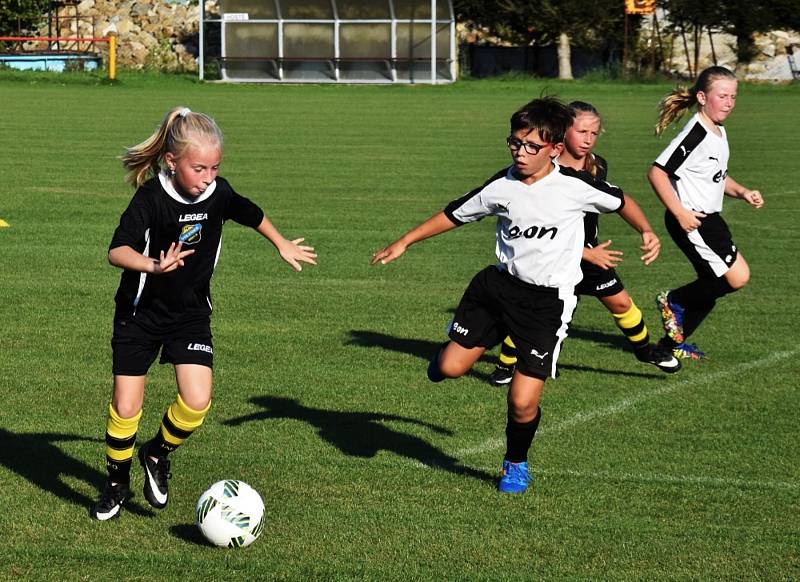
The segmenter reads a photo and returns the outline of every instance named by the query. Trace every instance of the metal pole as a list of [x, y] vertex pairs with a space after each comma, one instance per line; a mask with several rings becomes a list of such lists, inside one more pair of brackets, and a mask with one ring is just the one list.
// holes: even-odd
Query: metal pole
[[199, 6], [199, 51], [198, 56], [199, 78], [200, 82], [204, 80], [204, 4], [205, 0], [198, 0]]
[[431, 0], [431, 83], [436, 85], [436, 0]]

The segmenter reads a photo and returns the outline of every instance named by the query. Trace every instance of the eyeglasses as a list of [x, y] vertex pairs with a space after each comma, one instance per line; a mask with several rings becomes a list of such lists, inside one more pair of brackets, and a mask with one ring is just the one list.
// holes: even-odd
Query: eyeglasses
[[532, 142], [526, 142], [513, 137], [509, 136], [506, 141], [509, 148], [510, 149], [515, 152], [522, 148], [529, 154], [533, 155], [537, 155], [541, 149], [551, 144], [539, 144]]

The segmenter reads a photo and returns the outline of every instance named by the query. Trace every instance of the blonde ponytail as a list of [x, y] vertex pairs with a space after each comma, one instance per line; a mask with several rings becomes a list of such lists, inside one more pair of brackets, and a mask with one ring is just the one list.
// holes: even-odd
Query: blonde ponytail
[[666, 128], [684, 114], [685, 110], [698, 103], [697, 93], [701, 91], [705, 93], [709, 92], [714, 81], [722, 79], [736, 80], [735, 74], [725, 67], [713, 66], [705, 69], [699, 74], [692, 88], [678, 87], [663, 98], [659, 104], [659, 115], [655, 130], [656, 135], [661, 135]]
[[678, 87], [663, 98], [659, 104], [659, 115], [655, 130], [656, 135], [661, 135], [666, 128], [675, 121], [681, 118], [686, 110], [697, 103], [696, 91], [683, 87]]
[[168, 112], [155, 132], [143, 142], [127, 148], [125, 153], [121, 157], [123, 167], [127, 170], [126, 181], [137, 187], [144, 183], [152, 175], [156, 175], [160, 170], [165, 154], [169, 152], [179, 159], [189, 147], [201, 142], [214, 144], [222, 150], [223, 140], [222, 133], [213, 119], [204, 114], [190, 111], [187, 107], [174, 107]]

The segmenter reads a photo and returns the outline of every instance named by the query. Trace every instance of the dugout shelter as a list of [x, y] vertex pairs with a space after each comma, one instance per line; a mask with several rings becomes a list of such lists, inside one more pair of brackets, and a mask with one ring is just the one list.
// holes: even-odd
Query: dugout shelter
[[[220, 0], [218, 15], [206, 15], [201, 0], [200, 79], [204, 78], [207, 61], [215, 61], [219, 79], [225, 81], [315, 83], [426, 83], [453, 82], [456, 77], [456, 28], [451, 0]], [[202, 37], [211, 31], [218, 44], [218, 49], [205, 50], [208, 41]]]

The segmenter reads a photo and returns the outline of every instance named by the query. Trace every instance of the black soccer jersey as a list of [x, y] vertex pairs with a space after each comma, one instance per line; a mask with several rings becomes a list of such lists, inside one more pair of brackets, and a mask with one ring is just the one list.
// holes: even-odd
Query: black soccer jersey
[[483, 186], [450, 203], [443, 211], [456, 225], [478, 220], [490, 215], [497, 215], [496, 238], [496, 254], [500, 268], [526, 283], [572, 290], [582, 277], [579, 265], [584, 241], [584, 212], [611, 212], [619, 210], [624, 202], [622, 190], [604, 181], [595, 179], [587, 173], [560, 166], [554, 162], [555, 168], [546, 176], [529, 186], [515, 177], [512, 166], [499, 172]]
[[263, 211], [251, 201], [235, 192], [226, 180], [219, 177], [198, 198], [186, 198], [177, 192], [166, 175], [161, 173], [144, 184], [137, 190], [114, 233], [109, 250], [123, 246], [128, 246], [148, 257], [158, 259], [161, 251], [167, 251], [171, 243], [183, 242], [183, 249], [196, 251], [185, 258], [185, 265], [169, 273], [156, 275], [127, 270], [122, 273], [120, 285], [115, 297], [117, 318], [134, 316], [143, 323], [161, 327], [207, 318], [211, 313], [210, 281], [220, 253], [223, 222], [229, 219], [246, 226], [257, 228], [264, 217]]
[[[584, 246], [593, 247], [597, 246], [599, 233], [599, 214], [595, 212], [586, 212], [584, 218], [584, 231], [585, 235]], [[597, 170], [594, 176], [597, 180], [607, 181], [608, 167], [606, 160], [600, 156], [595, 154], [588, 154], [593, 156], [597, 167]]]

